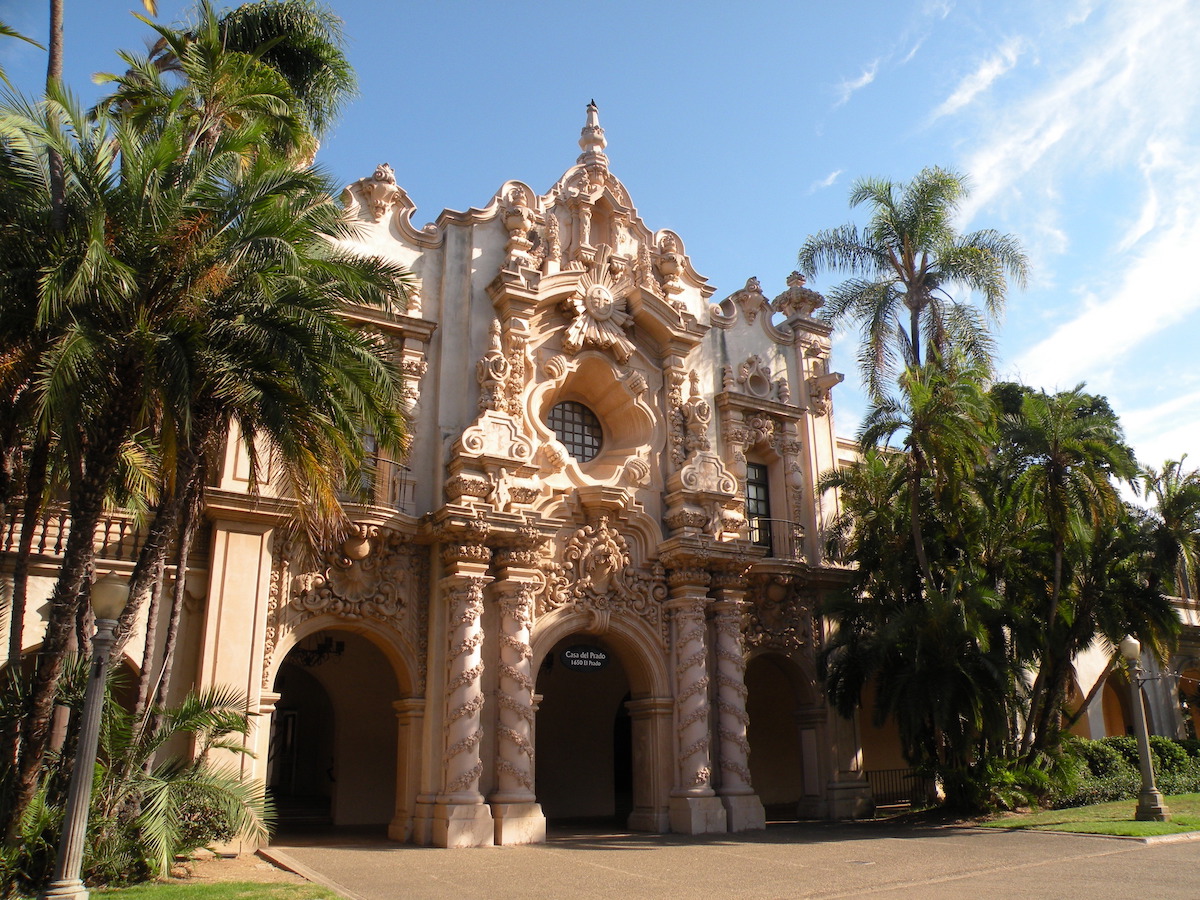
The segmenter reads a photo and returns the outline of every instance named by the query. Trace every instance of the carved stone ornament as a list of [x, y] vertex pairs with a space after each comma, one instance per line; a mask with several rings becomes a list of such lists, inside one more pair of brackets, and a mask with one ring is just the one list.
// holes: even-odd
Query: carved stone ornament
[[729, 495], [737, 494], [737, 483], [733, 476], [727, 471], [718, 457], [707, 450], [694, 455], [680, 472], [680, 484], [686, 491]]
[[375, 170], [372, 176], [359, 179], [355, 184], [368, 207], [375, 222], [381, 222], [395, 205], [400, 194], [392, 167], [387, 163], [382, 163]]
[[800, 585], [797, 580], [786, 576], [775, 575], [754, 578], [755, 585], [751, 595], [755, 601], [747, 604], [744, 628], [745, 642], [748, 648], [769, 648], [789, 653], [815, 647], [814, 623], [811, 611], [797, 589]]
[[533, 231], [534, 219], [534, 212], [528, 205], [525, 189], [519, 185], [513, 187], [508, 194], [507, 203], [501, 210], [501, 219], [509, 235], [506, 247], [507, 257], [505, 268], [512, 269], [522, 266], [533, 266], [533, 258], [530, 251], [533, 245], [530, 235]]
[[294, 573], [285, 538], [277, 537], [274, 550], [278, 562], [272, 571], [268, 605], [263, 684], [268, 689], [272, 657], [279, 639], [303, 620], [322, 614], [349, 620], [373, 620], [397, 632], [413, 650], [413, 658], [425, 663], [426, 609], [422, 599], [428, 595], [428, 561], [426, 549], [399, 532], [375, 526], [358, 526], [341, 548], [343, 552], [329, 555], [317, 570]]
[[633, 567], [626, 539], [610, 524], [608, 516], [602, 514], [594, 524], [584, 525], [570, 537], [561, 555], [561, 563], [550, 563], [539, 613], [565, 607], [576, 607], [589, 611], [593, 617], [593, 627], [599, 632], [604, 631], [613, 612], [634, 614], [647, 621], [665, 643], [666, 637], [666, 621], [661, 607], [667, 595], [664, 570], [657, 564], [651, 572]]
[[699, 452], [711, 450], [711, 446], [708, 436], [708, 431], [712, 416], [711, 408], [700, 394], [698, 374], [693, 371], [689, 375], [691, 389], [689, 398], [684, 408], [685, 426], [686, 430], [684, 447], [689, 457]]
[[669, 296], [682, 292], [684, 287], [679, 274], [684, 271], [686, 264], [686, 259], [679, 251], [678, 237], [667, 231], [661, 237], [658, 244], [659, 254], [657, 269], [662, 278], [662, 291]]
[[533, 456], [533, 442], [522, 433], [516, 420], [507, 414], [488, 409], [482, 412], [476, 422], [464, 431], [461, 441], [461, 445], [465, 454], [509, 459], [521, 462], [529, 462]]
[[710, 306], [710, 318], [713, 324], [725, 328], [732, 326], [736, 321], [739, 308], [747, 323], [753, 323], [760, 312], [769, 311], [770, 306], [762, 291], [761, 285], [757, 277], [750, 277], [744, 287], [733, 293], [719, 303]]
[[806, 277], [797, 271], [793, 271], [787, 278], [787, 289], [776, 297], [771, 303], [772, 310], [782, 313], [789, 317], [796, 315], [811, 318], [814, 312], [825, 304], [824, 297], [819, 293], [805, 287]]
[[825, 373], [812, 376], [808, 379], [810, 406], [811, 413], [818, 417], [826, 415], [830, 407], [830, 395], [832, 388], [843, 381], [845, 376], [841, 373]]
[[737, 383], [742, 386], [742, 390], [746, 393], [756, 397], [765, 399], [770, 396], [772, 385], [771, 371], [761, 356], [751, 355], [738, 368]]
[[566, 302], [566, 311], [573, 317], [563, 341], [564, 350], [573, 355], [588, 346], [611, 350], [621, 363], [627, 363], [635, 347], [626, 336], [625, 329], [633, 322], [627, 311], [625, 293], [629, 287], [626, 279], [614, 280], [608, 265], [609, 248], [604, 244], [598, 251], [594, 264], [580, 279], [578, 293]]
[[479, 410], [507, 411], [506, 388], [511, 366], [501, 346], [501, 326], [499, 320], [493, 320], [489, 334], [489, 349], [477, 364], [476, 376], [480, 387]]

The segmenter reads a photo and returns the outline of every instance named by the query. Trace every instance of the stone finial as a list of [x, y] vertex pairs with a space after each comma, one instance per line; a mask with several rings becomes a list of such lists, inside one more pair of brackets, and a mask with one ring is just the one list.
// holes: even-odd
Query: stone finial
[[578, 163], [587, 166], [598, 164], [607, 168], [608, 161], [603, 151], [607, 145], [603, 128], [599, 125], [598, 108], [592, 99], [587, 106], [587, 118], [579, 139], [579, 145], [583, 152], [578, 158]]
[[803, 274], [794, 270], [787, 278], [787, 289], [771, 302], [772, 311], [780, 312], [789, 317], [796, 315], [811, 318], [814, 312], [825, 304], [824, 297], [817, 292], [805, 287], [806, 280]]

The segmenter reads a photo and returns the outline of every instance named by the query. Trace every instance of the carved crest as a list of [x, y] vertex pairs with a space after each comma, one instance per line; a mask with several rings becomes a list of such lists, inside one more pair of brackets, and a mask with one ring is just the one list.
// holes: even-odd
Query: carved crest
[[666, 639], [666, 624], [661, 607], [667, 596], [664, 571], [657, 564], [651, 573], [633, 567], [626, 539], [610, 523], [607, 515], [601, 515], [594, 524], [582, 526], [568, 540], [559, 563], [551, 563], [539, 612], [572, 606], [591, 611], [598, 630], [603, 631], [612, 612], [628, 612], [641, 617], [651, 624], [662, 640]]
[[787, 316], [799, 315], [804, 317], [811, 318], [814, 312], [825, 304], [825, 300], [821, 294], [805, 287], [806, 278], [799, 271], [793, 271], [787, 278], [787, 289], [776, 297], [771, 303], [772, 310], [782, 313]]

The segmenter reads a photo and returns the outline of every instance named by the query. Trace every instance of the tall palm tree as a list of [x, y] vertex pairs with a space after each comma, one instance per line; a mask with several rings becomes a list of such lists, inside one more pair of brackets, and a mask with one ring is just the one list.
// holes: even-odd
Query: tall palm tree
[[1160, 472], [1148, 466], [1143, 469], [1140, 479], [1148, 499], [1153, 499], [1156, 519], [1154, 533], [1157, 553], [1168, 580], [1168, 586], [1186, 601], [1194, 598], [1197, 573], [1200, 569], [1200, 469], [1184, 470], [1186, 453], [1178, 460], [1166, 460]]
[[878, 178], [856, 180], [850, 193], [850, 207], [867, 206], [871, 217], [863, 229], [851, 223], [810, 235], [799, 251], [799, 266], [810, 277], [827, 268], [855, 275], [830, 291], [824, 313], [831, 323], [849, 319], [861, 327], [863, 338], [858, 358], [865, 382], [872, 397], [882, 397], [892, 376], [905, 367], [921, 365], [928, 347], [947, 357], [951, 346], [965, 351], [977, 364], [990, 365], [992, 342], [978, 308], [954, 298], [950, 292], [955, 286], [981, 294], [987, 314], [995, 318], [1003, 311], [1009, 280], [1024, 287], [1029, 266], [1017, 238], [987, 228], [960, 235], [954, 228], [954, 215], [968, 192], [966, 178], [952, 171], [930, 166], [906, 184]]

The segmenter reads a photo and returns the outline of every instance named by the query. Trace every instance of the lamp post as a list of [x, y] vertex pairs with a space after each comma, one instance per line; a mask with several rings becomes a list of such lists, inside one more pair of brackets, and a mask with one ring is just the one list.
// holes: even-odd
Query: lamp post
[[1148, 734], [1143, 696], [1143, 678], [1140, 665], [1141, 646], [1139, 640], [1128, 634], [1120, 643], [1120, 650], [1129, 666], [1132, 688], [1132, 707], [1134, 724], [1138, 745], [1141, 776], [1141, 785], [1134, 819], [1141, 821], [1167, 821], [1170, 813], [1156, 785]]
[[41, 900], [87, 900], [89, 893], [80, 878], [101, 717], [108, 660], [116, 635], [117, 620], [128, 599], [129, 589], [125, 580], [111, 572], [91, 586], [91, 603], [96, 622], [92, 659], [86, 691], [76, 756], [71, 775], [63, 828], [53, 880], [48, 888], [40, 896]]

